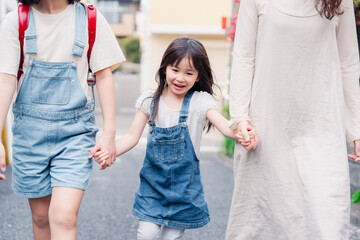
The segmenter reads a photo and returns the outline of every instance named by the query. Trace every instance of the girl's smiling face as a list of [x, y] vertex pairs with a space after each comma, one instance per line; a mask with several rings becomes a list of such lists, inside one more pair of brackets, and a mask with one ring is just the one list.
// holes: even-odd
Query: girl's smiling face
[[166, 69], [165, 76], [166, 74], [166, 82], [168, 86], [168, 91], [173, 94], [179, 97], [184, 97], [186, 94], [194, 85], [198, 80], [198, 72], [194, 67], [191, 59], [184, 57], [178, 64], [177, 66], [173, 65], [168, 65]]

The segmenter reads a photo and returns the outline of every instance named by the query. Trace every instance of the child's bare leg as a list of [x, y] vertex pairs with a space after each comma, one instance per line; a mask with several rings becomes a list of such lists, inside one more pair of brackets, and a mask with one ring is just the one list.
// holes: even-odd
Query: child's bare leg
[[51, 240], [76, 240], [77, 223], [78, 211], [83, 197], [84, 191], [79, 189], [74, 188], [62, 187], [54, 187], [53, 189], [50, 207], [49, 210], [49, 216], [51, 231]]
[[50, 240], [50, 231], [48, 214], [51, 196], [51, 195], [48, 196], [40, 198], [32, 198], [28, 199], [32, 215], [32, 222], [34, 238], [36, 240]]

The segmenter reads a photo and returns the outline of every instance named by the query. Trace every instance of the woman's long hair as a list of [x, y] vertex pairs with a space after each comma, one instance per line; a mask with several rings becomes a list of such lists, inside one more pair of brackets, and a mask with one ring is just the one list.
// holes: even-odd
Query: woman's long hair
[[[26, 4], [37, 4], [41, 1], [39, 0], [18, 0], [19, 3]], [[75, 2], [80, 2], [80, 0], [68, 0], [69, 5], [70, 4], [73, 4]]]
[[315, 6], [320, 15], [330, 20], [336, 15], [340, 15], [344, 12], [340, 9], [340, 6], [342, 2], [342, 0], [316, 0], [316, 2]]
[[[190, 90], [197, 91], [203, 91], [207, 92], [213, 96], [213, 88], [214, 83], [213, 74], [210, 66], [210, 62], [208, 56], [204, 47], [199, 41], [193, 38], [181, 37], [176, 39], [169, 45], [164, 54], [159, 68], [156, 75], [156, 81], [158, 82], [158, 86], [155, 92], [153, 97], [154, 105], [154, 113], [151, 122], [155, 121], [157, 115], [159, 102], [158, 101], [166, 85], [166, 68], [169, 66], [176, 66], [185, 58], [189, 59], [193, 66], [198, 72], [198, 80]], [[209, 122], [208, 131], [212, 125]]]

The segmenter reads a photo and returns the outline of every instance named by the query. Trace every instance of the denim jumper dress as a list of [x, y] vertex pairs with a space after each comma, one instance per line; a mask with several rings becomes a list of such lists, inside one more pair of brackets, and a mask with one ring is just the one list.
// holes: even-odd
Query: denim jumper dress
[[94, 121], [94, 99], [88, 103], [77, 74], [77, 60], [84, 54], [86, 27], [86, 12], [83, 5], [75, 3], [76, 12], [75, 41], [72, 52], [73, 62], [44, 62], [36, 59], [37, 49], [37, 39], [34, 14], [31, 7], [29, 14], [29, 26], [25, 33], [26, 49], [26, 54], [30, 54], [28, 65], [24, 78], [13, 107], [14, 120], [13, 129], [13, 188], [15, 193], [26, 198], [37, 198], [49, 195], [56, 186], [77, 188], [85, 190], [92, 168], [92, 159], [88, 159], [88, 148], [95, 146], [95, 137], [98, 130]]
[[210, 221], [208, 208], [204, 196], [203, 187], [200, 176], [199, 161], [195, 153], [190, 136], [187, 123], [188, 109], [193, 92], [188, 92], [184, 99], [180, 113], [178, 125], [167, 128], [156, 127], [155, 123], [151, 123], [154, 109], [154, 104], [152, 101], [150, 117], [148, 122], [150, 127], [147, 145], [146, 155], [144, 160], [143, 167], [140, 172], [140, 185], [135, 195], [135, 200], [133, 208], [133, 215], [142, 220], [175, 228], [188, 229], [201, 227], [205, 225]]

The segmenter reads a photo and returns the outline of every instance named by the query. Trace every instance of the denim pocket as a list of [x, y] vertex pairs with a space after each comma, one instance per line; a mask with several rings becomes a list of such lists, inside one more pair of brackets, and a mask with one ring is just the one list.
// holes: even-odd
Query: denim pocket
[[181, 138], [168, 140], [153, 140], [154, 150], [155, 159], [163, 161], [172, 162], [184, 156], [185, 142], [184, 138], [182, 136]]
[[71, 77], [69, 76], [66, 77], [62, 76], [44, 76], [32, 74], [30, 75], [31, 93], [31, 98], [32, 102], [37, 103], [44, 104], [61, 105], [65, 105], [69, 103], [71, 95]]

